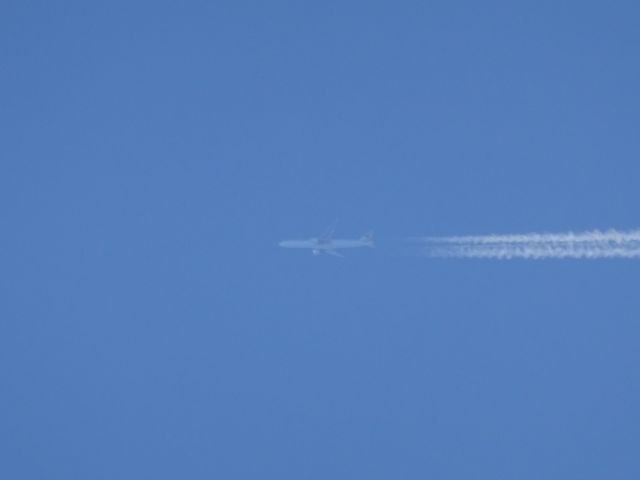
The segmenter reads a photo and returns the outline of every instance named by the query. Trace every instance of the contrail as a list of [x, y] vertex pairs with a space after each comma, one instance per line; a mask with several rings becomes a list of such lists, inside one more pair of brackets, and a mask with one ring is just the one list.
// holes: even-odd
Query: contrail
[[573, 258], [578, 259], [617, 258], [640, 258], [640, 230], [624, 232], [609, 230], [604, 232], [596, 230], [582, 233], [539, 233], [496, 235], [481, 235], [434, 237], [425, 237], [416, 240], [422, 244], [421, 253], [429, 257], [444, 258], [533, 259]]

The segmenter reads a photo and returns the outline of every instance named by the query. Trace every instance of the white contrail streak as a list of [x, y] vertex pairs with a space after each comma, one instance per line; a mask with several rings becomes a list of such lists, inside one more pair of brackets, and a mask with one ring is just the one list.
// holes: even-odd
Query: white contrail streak
[[570, 258], [581, 259], [614, 258], [640, 258], [640, 230], [625, 232], [610, 230], [605, 232], [595, 231], [580, 233], [534, 233], [510, 235], [482, 235], [435, 237], [428, 237], [418, 240], [424, 244], [422, 253], [431, 257], [445, 258], [532, 259]]

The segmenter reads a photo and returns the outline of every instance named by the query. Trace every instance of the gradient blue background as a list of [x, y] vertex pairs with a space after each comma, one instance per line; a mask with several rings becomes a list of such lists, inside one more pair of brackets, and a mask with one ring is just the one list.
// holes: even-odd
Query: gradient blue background
[[[0, 477], [10, 479], [266, 478], [291, 479], [640, 478], [640, 263], [633, 261], [511, 261], [432, 260], [397, 254], [405, 236], [638, 228], [640, 169], [640, 8], [637, 2], [418, 2], [71, 2], [3, 0], [0, 9]], [[279, 239], [316, 236], [337, 219], [340, 236], [353, 237], [374, 228], [379, 248], [332, 258], [276, 248]]]

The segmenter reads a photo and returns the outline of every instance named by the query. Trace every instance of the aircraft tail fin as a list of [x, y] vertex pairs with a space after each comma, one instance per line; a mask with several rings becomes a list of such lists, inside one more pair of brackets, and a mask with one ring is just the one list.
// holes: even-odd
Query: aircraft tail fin
[[374, 247], [374, 238], [373, 233], [374, 232], [370, 231], [361, 237], [362, 241], [366, 243], [366, 245], [370, 247]]

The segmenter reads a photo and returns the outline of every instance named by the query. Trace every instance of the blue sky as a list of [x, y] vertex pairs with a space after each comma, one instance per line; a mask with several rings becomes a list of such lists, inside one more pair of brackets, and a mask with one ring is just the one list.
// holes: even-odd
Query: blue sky
[[[632, 260], [511, 262], [429, 259], [397, 254], [401, 238], [411, 236], [638, 228], [640, 36], [637, 2], [44, 2], [4, 1], [0, 7], [1, 96], [0, 189], [0, 477], [5, 478], [380, 478], [527, 478], [636, 479], [640, 474], [640, 412], [638, 263]], [[350, 237], [375, 229], [379, 247], [339, 259], [276, 248], [279, 239], [318, 235], [337, 219], [337, 234]]]

